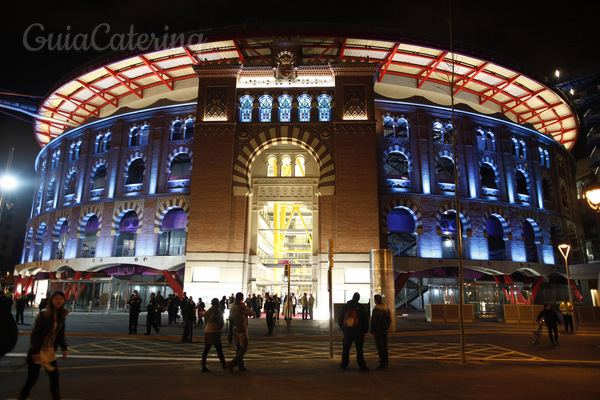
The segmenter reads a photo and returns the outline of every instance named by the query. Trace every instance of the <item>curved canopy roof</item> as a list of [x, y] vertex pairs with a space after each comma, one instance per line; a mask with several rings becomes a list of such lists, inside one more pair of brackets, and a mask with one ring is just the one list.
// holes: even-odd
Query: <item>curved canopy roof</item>
[[[304, 31], [301, 36], [287, 37], [291, 45], [300, 46], [301, 57], [297, 60], [298, 64], [326, 63], [335, 60], [349, 61], [366, 59], [380, 64], [375, 90], [388, 81], [410, 88], [411, 96], [418, 90], [425, 92], [442, 88], [448, 93], [450, 86], [458, 99], [476, 106], [492, 108], [505, 114], [510, 120], [521, 124], [530, 123], [541, 133], [552, 137], [570, 150], [578, 136], [578, 124], [576, 116], [566, 102], [552, 90], [535, 80], [495, 62], [426, 45], [370, 38], [366, 35], [352, 37], [338, 36], [311, 36]], [[43, 146], [70, 127], [80, 126], [91, 118], [102, 118], [113, 114], [123, 107], [142, 108], [165, 96], [178, 102], [195, 98], [196, 76], [192, 66], [213, 62], [231, 63], [272, 64], [273, 35], [236, 37], [174, 47], [122, 57], [116, 61], [108, 61], [83, 70], [47, 96], [39, 108], [35, 128], [36, 140]]]

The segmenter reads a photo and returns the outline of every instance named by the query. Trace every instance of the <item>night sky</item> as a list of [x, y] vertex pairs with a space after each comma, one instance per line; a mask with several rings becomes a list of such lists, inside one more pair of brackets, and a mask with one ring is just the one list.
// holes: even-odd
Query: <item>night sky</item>
[[[1, 63], [0, 90], [35, 96], [44, 96], [62, 79], [83, 64], [106, 54], [95, 51], [28, 51], [23, 44], [24, 33], [34, 22], [44, 25], [44, 35], [63, 33], [90, 33], [98, 24], [109, 23], [111, 33], [127, 33], [133, 25], [136, 32], [163, 35], [168, 24], [168, 33], [186, 32], [215, 27], [246, 24], [253, 27], [271, 23], [305, 23], [333, 24], [352, 27], [376, 27], [404, 37], [429, 40], [441, 43], [449, 43], [449, 1], [366, 1], [356, 5], [348, 1], [343, 2], [323, 0], [318, 2], [298, 1], [232, 1], [224, 0], [191, 4], [187, 1], [115, 1], [109, 0], [92, 2], [54, 1], [4, 1], [0, 8], [3, 21], [0, 25], [4, 50]], [[600, 10], [600, 1], [545, 2], [531, 1], [451, 1], [454, 46], [495, 59], [550, 86], [554, 84], [553, 72], [558, 68], [563, 74], [600, 70], [600, 47], [596, 25]], [[21, 114], [13, 114], [25, 121], [0, 113], [0, 170], [4, 172], [9, 145], [15, 146], [15, 157], [12, 168], [22, 185], [16, 197], [27, 203], [30, 209], [33, 195], [34, 163], [39, 148], [34, 138], [31, 118]], [[563, 8], [551, 7], [561, 3]]]

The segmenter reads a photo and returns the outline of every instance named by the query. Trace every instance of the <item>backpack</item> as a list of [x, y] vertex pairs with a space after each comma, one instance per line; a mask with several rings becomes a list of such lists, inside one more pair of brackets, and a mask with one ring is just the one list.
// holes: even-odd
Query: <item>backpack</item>
[[357, 327], [359, 324], [358, 316], [357, 315], [357, 311], [354, 309], [348, 309], [346, 312], [344, 319], [344, 326], [347, 327]]

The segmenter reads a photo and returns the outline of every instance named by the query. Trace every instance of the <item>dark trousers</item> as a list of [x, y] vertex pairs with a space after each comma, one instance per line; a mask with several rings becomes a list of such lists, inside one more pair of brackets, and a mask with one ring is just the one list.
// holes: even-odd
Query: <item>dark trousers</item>
[[[20, 392], [19, 398], [26, 399], [37, 380], [39, 376], [41, 365], [39, 364], [35, 364], [29, 356], [28, 361], [28, 371], [27, 380]], [[51, 395], [53, 400], [58, 400], [62, 397], [60, 395], [59, 380], [59, 376], [57, 364], [56, 360], [50, 363], [54, 368], [54, 370], [47, 372], [50, 380], [50, 389]]]
[[[214, 345], [218, 355], [219, 360], [220, 360], [222, 365], [225, 366], [226, 364], [225, 358], [224, 356], [222, 343], [215, 343]], [[202, 363], [203, 367], [205, 367], [208, 354], [212, 345], [210, 344], [205, 344], [202, 356]]]
[[[547, 325], [547, 328], [549, 336], [551, 342], [554, 343], [558, 341], [558, 332], [557, 325]], [[553, 335], [554, 332], [554, 337]]]
[[568, 332], [569, 328], [569, 326], [572, 333], [573, 331], [573, 319], [572, 315], [567, 315], [563, 314], [564, 319], [565, 331], [566, 332]]
[[274, 323], [273, 318], [274, 320], [274, 316], [273, 312], [267, 312], [266, 315], [266, 321], [268, 329], [268, 333], [272, 333], [273, 331]]
[[309, 316], [308, 309], [307, 307], [302, 307], [302, 319], [308, 319]]
[[388, 367], [388, 337], [387, 332], [383, 334], [375, 334], [374, 337], [375, 343], [379, 358], [379, 365], [383, 367]]
[[148, 313], [146, 322], [147, 328], [146, 334], [150, 334], [151, 332], [151, 328], [154, 328], [155, 332], [158, 333], [159, 329], [156, 322], [156, 315], [151, 313]]
[[236, 342], [236, 352], [235, 356], [231, 362], [231, 367], [239, 366], [240, 368], [244, 368], [244, 362], [243, 357], [247, 351], [249, 342], [248, 339], [248, 332], [243, 332], [241, 333], [234, 333], [234, 337]]
[[139, 312], [130, 312], [129, 315], [129, 333], [137, 334], [138, 320]]
[[21, 323], [24, 324], [24, 311], [25, 307], [17, 307], [16, 310], [16, 323], [18, 324], [20, 318]]
[[192, 342], [194, 320], [191, 320], [187, 319], [189, 320], [184, 320], [184, 327], [182, 341], [185, 342]]
[[343, 346], [342, 361], [340, 365], [344, 369], [349, 363], [349, 353], [353, 343], [355, 344], [357, 355], [357, 363], [361, 369], [367, 368], [363, 353], [364, 339], [364, 333], [358, 332], [359, 331], [354, 332], [355, 328], [350, 328], [353, 330], [347, 329], [344, 333], [343, 342]]

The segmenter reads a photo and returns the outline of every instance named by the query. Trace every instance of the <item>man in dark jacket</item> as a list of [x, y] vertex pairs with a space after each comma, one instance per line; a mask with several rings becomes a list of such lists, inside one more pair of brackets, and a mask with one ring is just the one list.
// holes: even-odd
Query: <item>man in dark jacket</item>
[[341, 370], [345, 370], [349, 363], [349, 351], [354, 341], [357, 353], [357, 362], [359, 366], [359, 371], [364, 372], [369, 370], [366, 364], [363, 353], [364, 336], [368, 331], [369, 323], [367, 313], [363, 305], [359, 303], [360, 293], [354, 293], [352, 300], [348, 301], [339, 314], [338, 321], [340, 328], [343, 332], [343, 347], [342, 360], [340, 366]]
[[266, 314], [266, 323], [268, 328], [267, 335], [272, 335], [273, 333], [274, 322], [275, 302], [268, 292], [265, 295], [264, 310]]
[[375, 307], [372, 312], [370, 331], [374, 338], [379, 358], [379, 365], [375, 368], [379, 370], [387, 368], [388, 364], [388, 338], [387, 336], [388, 330], [391, 324], [391, 318], [390, 311], [387, 306], [383, 303], [383, 299], [381, 295], [378, 294], [374, 296]]
[[16, 316], [15, 318], [18, 325], [19, 323], [24, 324], [24, 312], [28, 301], [27, 298], [27, 294], [23, 293], [18, 297], [16, 301]]
[[141, 311], [141, 305], [142, 301], [137, 290], [134, 290], [134, 292], [131, 296], [128, 302], [129, 306], [129, 330], [128, 334], [137, 334], [138, 318]]
[[150, 298], [147, 305], [147, 318], [146, 322], [147, 328], [145, 335], [150, 335], [151, 331], [151, 328], [155, 328], [154, 329], [157, 334], [161, 331], [160, 330], [157, 325], [156, 316], [157, 310], [157, 306], [155, 297], [155, 293], [150, 293]]
[[538, 322], [543, 318], [547, 327], [551, 343], [555, 346], [558, 345], [558, 330], [557, 325], [561, 323], [556, 313], [551, 308], [550, 304], [545, 304], [543, 310], [537, 315], [536, 321]]

